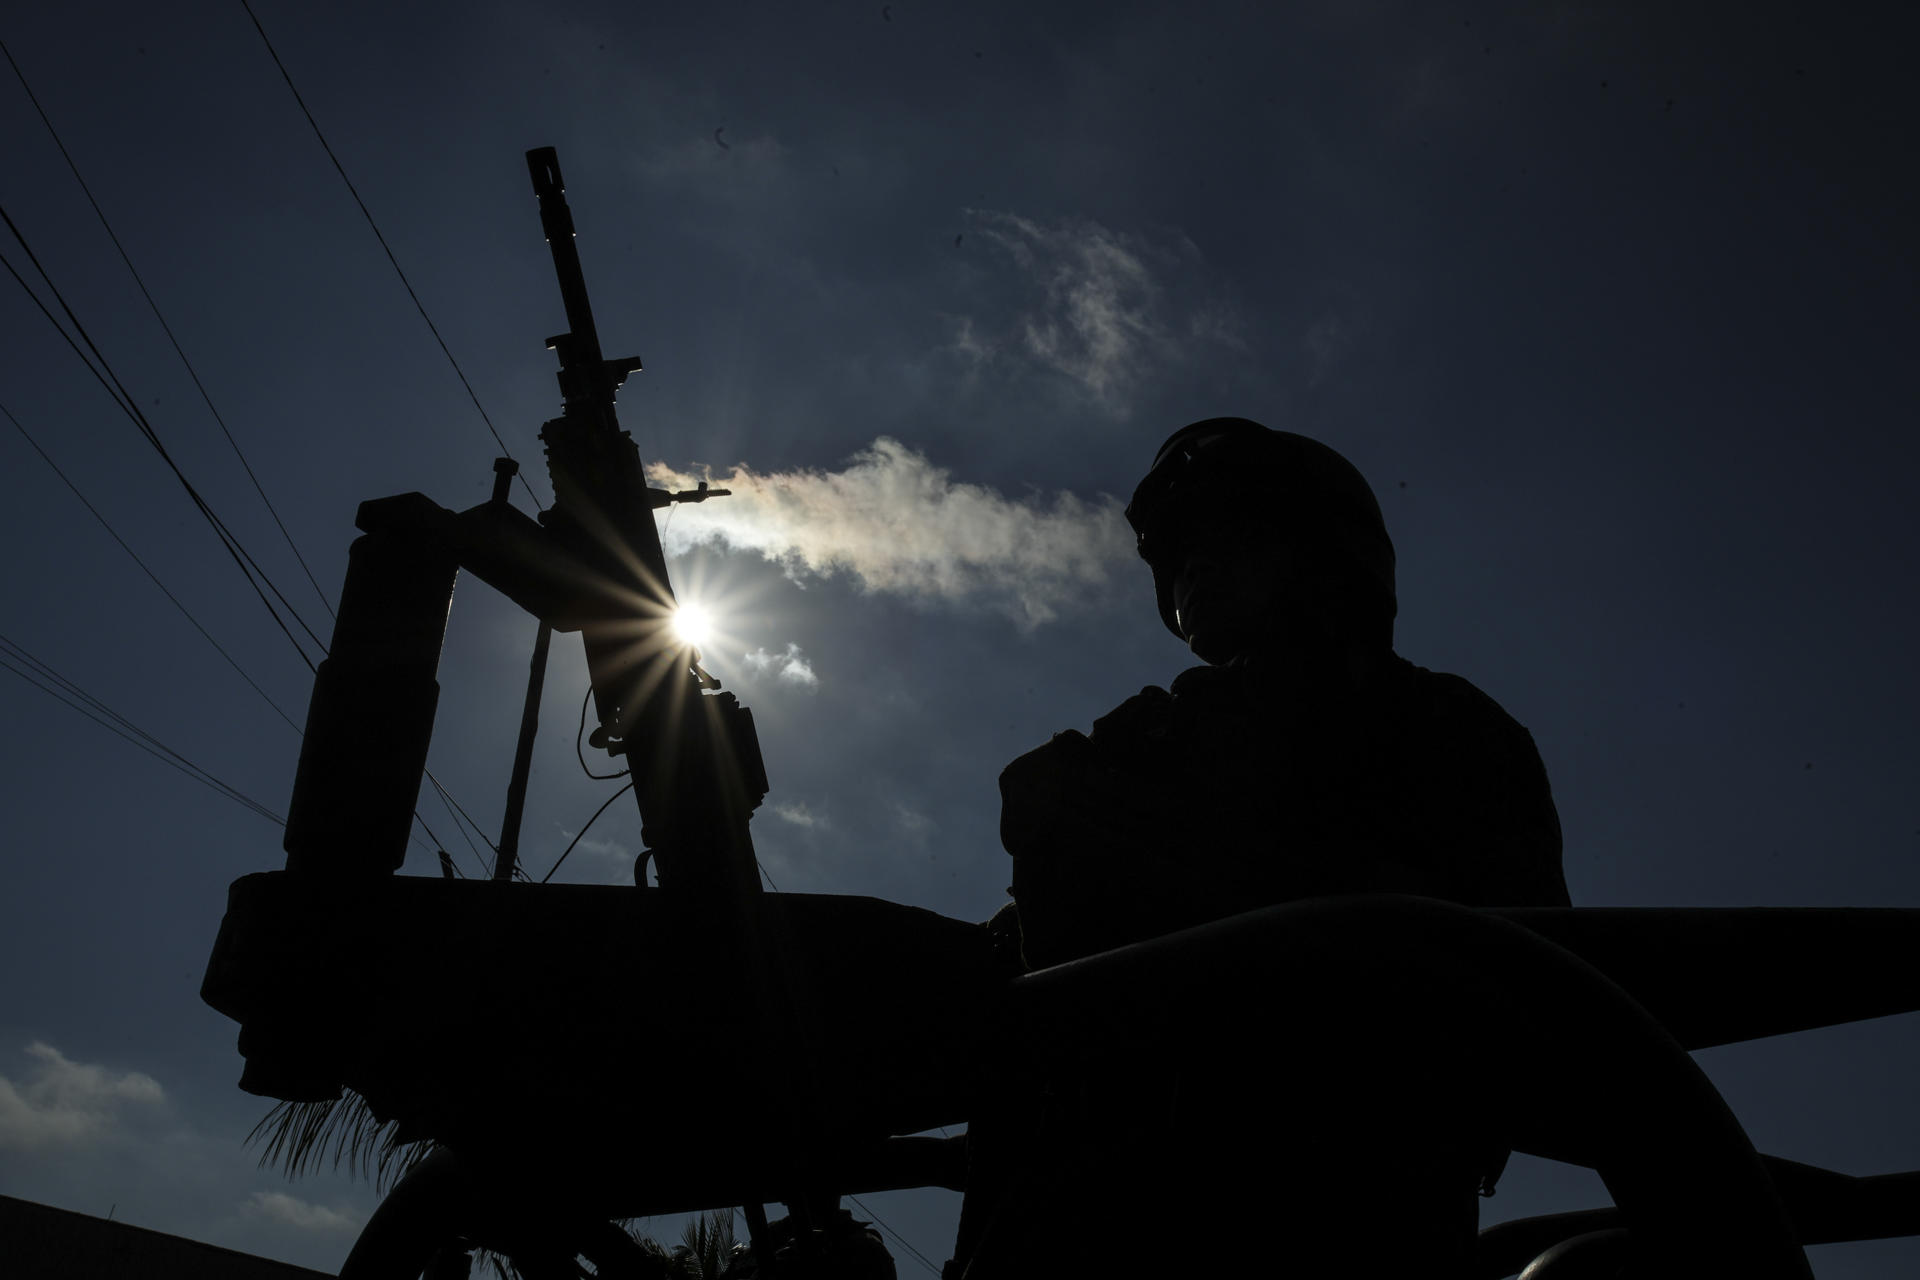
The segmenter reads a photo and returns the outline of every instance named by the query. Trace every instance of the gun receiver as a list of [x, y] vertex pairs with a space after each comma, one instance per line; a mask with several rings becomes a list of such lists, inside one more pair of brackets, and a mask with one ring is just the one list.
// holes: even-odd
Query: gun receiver
[[[698, 665], [698, 653], [672, 634], [675, 601], [653, 512], [662, 500], [702, 501], [717, 494], [705, 484], [689, 494], [663, 494], [648, 487], [636, 444], [615, 419], [615, 393], [642, 361], [604, 359], [591, 312], [556, 152], [542, 147], [527, 157], [570, 328], [547, 343], [559, 356], [564, 413], [541, 428], [556, 502], [541, 520], [581, 562], [592, 566], [633, 603], [623, 616], [591, 622], [581, 628], [601, 725], [593, 741], [627, 757], [643, 822], [642, 838], [653, 852], [661, 888], [686, 892], [711, 912], [710, 922], [734, 947], [759, 1035], [776, 1052], [812, 1063], [813, 1020], [801, 1015], [760, 902], [760, 881], [747, 821], [767, 787], [750, 716], [731, 694], [704, 692], [718, 685]], [[789, 1192], [801, 1205], [819, 1189], [818, 1171], [810, 1167], [821, 1133], [818, 1083], [809, 1067], [785, 1073], [772, 1119], [782, 1135]]]
[[547, 340], [559, 357], [564, 413], [541, 428], [556, 502], [541, 520], [574, 558], [598, 574], [630, 605], [617, 616], [581, 627], [600, 724], [593, 742], [629, 759], [643, 821], [643, 838], [653, 852], [661, 886], [747, 898], [760, 892], [746, 821], [754, 804], [748, 785], [762, 776], [749, 713], [730, 695], [704, 696], [718, 684], [699, 669], [695, 652], [673, 635], [674, 596], [652, 511], [669, 500], [698, 501], [718, 493], [705, 487], [683, 495], [649, 489], [636, 445], [615, 417], [615, 395], [628, 376], [642, 367], [640, 358], [604, 359], [592, 314], [556, 152], [542, 147], [527, 156], [570, 330]]

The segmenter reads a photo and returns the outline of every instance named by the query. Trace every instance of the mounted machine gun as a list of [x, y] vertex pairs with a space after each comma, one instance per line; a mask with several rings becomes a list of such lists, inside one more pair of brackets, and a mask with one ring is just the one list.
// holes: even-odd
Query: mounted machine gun
[[[490, 1168], [561, 1165], [547, 1198], [568, 1198], [567, 1222], [619, 1214], [705, 1206], [737, 1167], [753, 1166], [753, 1186], [719, 1199], [745, 1205], [757, 1233], [765, 1200], [792, 1204], [801, 1223], [828, 1212], [843, 1189], [930, 1181], [920, 1163], [952, 1159], [940, 1144], [888, 1148], [888, 1136], [961, 1120], [954, 1079], [933, 1085], [917, 1064], [942, 1046], [916, 1042], [912, 1026], [863, 1031], [853, 1011], [821, 1006], [819, 992], [861, 988], [885, 996], [860, 968], [863, 947], [880, 945], [903, 998], [950, 986], [984, 992], [988, 967], [985, 939], [974, 927], [874, 900], [763, 895], [747, 821], [768, 788], [751, 714], [709, 674], [672, 626], [676, 604], [653, 513], [665, 505], [725, 496], [710, 487], [675, 494], [647, 486], [637, 446], [615, 417], [615, 393], [641, 361], [602, 357], [555, 152], [527, 154], [570, 328], [553, 339], [565, 411], [542, 428], [555, 503], [534, 521], [507, 502], [514, 463], [501, 459], [490, 501], [456, 513], [413, 493], [363, 503], [332, 644], [316, 678], [286, 833], [287, 870], [236, 882], [203, 995], [242, 1023], [243, 1089], [281, 1099], [328, 1099], [350, 1086], [374, 1109]], [[439, 697], [435, 675], [456, 574], [464, 569], [527, 609], [552, 629], [582, 634], [599, 722], [590, 741], [629, 764], [646, 846], [634, 891], [511, 883], [506, 852], [491, 883], [398, 878]], [[650, 1031], [618, 1015], [634, 982], [660, 993], [678, 1035], [745, 1045], [734, 1061], [665, 1063]], [[447, 953], [491, 954], [501, 985], [471, 998], [411, 986]], [[627, 1132], [669, 1153], [687, 1190], [634, 1193], [629, 1151], [602, 1146], [603, 1135]], [[466, 1035], [487, 1026], [511, 1041], [480, 1085], [458, 1061]], [[728, 1170], [699, 1169], [695, 1150], [728, 1150]], [[918, 1081], [875, 1108], [889, 1076]], [[944, 1038], [930, 1016], [920, 1034]]]

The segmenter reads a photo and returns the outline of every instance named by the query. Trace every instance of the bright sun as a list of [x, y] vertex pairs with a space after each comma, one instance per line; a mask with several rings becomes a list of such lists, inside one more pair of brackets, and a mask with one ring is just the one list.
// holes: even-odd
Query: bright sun
[[676, 609], [673, 620], [674, 629], [683, 642], [697, 647], [706, 644], [712, 632], [712, 620], [707, 610], [697, 604], [682, 602]]

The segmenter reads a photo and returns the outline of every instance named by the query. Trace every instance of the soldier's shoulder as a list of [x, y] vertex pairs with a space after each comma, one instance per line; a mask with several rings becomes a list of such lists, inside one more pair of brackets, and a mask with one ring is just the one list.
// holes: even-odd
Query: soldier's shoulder
[[1453, 673], [1429, 670], [1395, 654], [1392, 681], [1396, 697], [1409, 714], [1455, 733], [1479, 728], [1479, 732], [1519, 738], [1531, 745], [1531, 734], [1495, 699], [1465, 677]]

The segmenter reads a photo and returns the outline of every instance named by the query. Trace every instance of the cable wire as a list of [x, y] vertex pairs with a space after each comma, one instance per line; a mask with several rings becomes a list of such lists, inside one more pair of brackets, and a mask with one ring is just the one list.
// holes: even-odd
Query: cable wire
[[497, 844], [487, 836], [484, 829], [465, 809], [439, 781], [430, 770], [422, 770], [426, 777], [458, 814], [459, 819], [463, 819], [481, 839], [491, 853], [497, 856], [499, 852]]
[[[451, 366], [502, 453], [511, 459], [512, 455], [461, 367], [435, 325], [368, 208], [322, 131], [248, 0], [241, 0], [241, 4], [318, 141], [358, 207], [423, 320]], [[517, 475], [537, 510], [541, 505], [522, 469]]]
[[[6, 636], [0, 634], [0, 665], [59, 701], [179, 771], [282, 827], [286, 819], [201, 767], [136, 724]], [[27, 671], [13, 663], [25, 664]]]
[[276, 622], [312, 671], [314, 665], [263, 592], [259, 584], [263, 582], [312, 640], [324, 650], [324, 644], [263, 569], [186, 477], [133, 397], [115, 373], [37, 257], [17, 226], [0, 204], [0, 216], [94, 357], [91, 361], [3, 253], [0, 260], [74, 352], [167, 465], [211, 527]]
[[627, 784], [607, 798], [576, 834], [550, 870], [542, 878], [540, 883], [546, 883], [570, 854], [593, 824], [615, 800], [633, 788], [634, 783], [630, 780]]
[[444, 844], [437, 835], [427, 823], [416, 807], [413, 815], [415, 820], [433, 843], [429, 846], [429, 851], [436, 851], [445, 848]]
[[4, 403], [0, 403], [0, 411], [34, 450], [129, 557], [200, 634], [262, 699], [298, 734], [300, 727], [293, 719], [210, 633], [121, 536], [71, 479], [65, 473]]
[[594, 773], [585, 761], [581, 743], [584, 734], [587, 705], [591, 698], [593, 690], [590, 684], [582, 700], [579, 723], [575, 739], [576, 755], [583, 770], [588, 777], [597, 780], [610, 780], [630, 775], [632, 771], [631, 767], [612, 774], [602, 775]]
[[[4, 254], [0, 254], [0, 262], [126, 416], [160, 456], [183, 487], [198, 510], [217, 536], [228, 553], [235, 562], [255, 594], [311, 672], [318, 668], [304, 647], [293, 634], [260, 585], [263, 583], [319, 650], [323, 657], [327, 652], [327, 647], [275, 583], [202, 496], [182, 471], [143, 412], [141, 411], [136, 400], [123, 384], [59, 289], [53, 281], [16, 223], [12, 219], [3, 206], [0, 206], [0, 217], [94, 358], [90, 360], [72, 335], [51, 312], [44, 301]], [[10, 63], [304, 571], [331, 616], [333, 609], [9, 52], [0, 44], [0, 51], [4, 51]], [[51, 458], [11, 412], [0, 406], [16, 429], [48, 464], [96, 519], [98, 520], [114, 539], [128, 553], [162, 592], [180, 610], [210, 644], [235, 668], [242, 677], [298, 734], [302, 731], [292, 719], [211, 635], [159, 579], [131, 547], [125, 542], [78, 488], [52, 460]], [[414, 817], [437, 846], [439, 841], [416, 808]], [[436, 779], [432, 780], [445, 799], [466, 816], [458, 804]], [[538, 507], [538, 499], [534, 495], [529, 485], [528, 491]], [[505, 452], [504, 442], [500, 442], [497, 431], [494, 436]], [[485, 418], [484, 408], [480, 407], [475, 397], [476, 408], [481, 408], [483, 418]], [[487, 841], [483, 831], [481, 837], [492, 848], [491, 841]], [[467, 815], [467, 822], [472, 823], [474, 821]], [[477, 824], [474, 824], [476, 831], [481, 831]], [[412, 293], [411, 286], [408, 286], [409, 293]], [[490, 431], [493, 425], [488, 421]], [[422, 308], [423, 319], [426, 314]], [[431, 320], [427, 319], [431, 328]], [[396, 271], [399, 264], [395, 263]], [[523, 485], [526, 483], [522, 476]], [[264, 40], [265, 33], [261, 33]]]
[[[299, 736], [304, 736], [301, 727], [219, 642], [153, 571], [46, 451], [4, 403], [0, 403], [0, 411], [75, 497], [202, 637], [280, 717]], [[429, 772], [428, 776], [454, 806], [459, 805]], [[421, 818], [420, 824], [431, 837], [432, 833]], [[411, 840], [433, 851], [415, 836]]]
[[848, 1194], [847, 1198], [902, 1247], [916, 1260], [931, 1273], [937, 1277], [942, 1274], [941, 1268], [937, 1266], [895, 1230], [882, 1220], [856, 1196]]
[[473, 821], [470, 817], [466, 816], [465, 811], [431, 772], [423, 770], [426, 777], [434, 788], [476, 861], [480, 865], [483, 876], [491, 879], [493, 864], [480, 854], [461, 819], [466, 817], [466, 824], [471, 824], [497, 860], [498, 850]]
[[4, 42], [0, 40], [0, 53], [4, 55], [110, 240], [116, 249], [203, 400], [313, 589], [330, 616], [334, 616], [333, 608], [253, 469], [134, 264], [26, 77]]
[[0, 216], [99, 363], [97, 368], [4, 254], [0, 254], [1, 262], [102, 386], [168, 466], [219, 539], [271, 616], [311, 671], [316, 666], [262, 590], [262, 582], [315, 643], [325, 650], [317, 635], [189, 481], [135, 401], [118, 378], [39, 261], [16, 224], [0, 204]]
[[[0, 255], [0, 261], [170, 468], [310, 671], [316, 666], [259, 586], [264, 583], [324, 656], [327, 646], [185, 476], [9, 215], [0, 206], [0, 216], [92, 355], [92, 362], [10, 262]], [[0, 41], [0, 49], [196, 387], [329, 616], [335, 612], [268, 495], [69, 152], [10, 50]], [[503, 453], [512, 455], [431, 318], [301, 96], [250, 5], [241, 2], [334, 167], [344, 181], [408, 293]], [[299, 728], [178, 601], [56, 465], [9, 411], [7, 418], [122, 547], [242, 676], [299, 733]], [[498, 856], [495, 845], [430, 771], [425, 772], [440, 795]], [[438, 838], [416, 810], [415, 818], [437, 845]], [[538, 498], [522, 473], [521, 483], [538, 509]]]
[[483, 875], [490, 875], [490, 869], [487, 859], [481, 855], [464, 825], [457, 815], [449, 794], [436, 780], [429, 777], [446, 813], [456, 824], [456, 829], [474, 857]]

